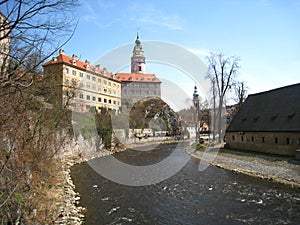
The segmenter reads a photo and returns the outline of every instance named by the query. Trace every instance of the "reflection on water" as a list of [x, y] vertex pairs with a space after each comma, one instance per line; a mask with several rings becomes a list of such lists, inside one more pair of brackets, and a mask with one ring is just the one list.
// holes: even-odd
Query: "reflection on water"
[[[192, 224], [300, 224], [300, 191], [282, 185], [269, 182], [218, 168], [210, 166], [204, 171], [198, 172], [199, 160], [191, 158], [184, 168], [174, 176], [158, 184], [138, 187], [128, 186], [115, 183], [102, 177], [91, 168], [88, 163], [72, 166], [72, 177], [77, 189], [81, 196], [80, 204], [87, 209], [86, 224], [90, 225], [107, 224]], [[139, 165], [148, 165], [169, 156], [175, 146], [167, 145], [151, 151], [140, 151], [130, 150], [115, 154], [117, 158], [124, 162]], [[100, 163], [106, 157], [97, 159]]]

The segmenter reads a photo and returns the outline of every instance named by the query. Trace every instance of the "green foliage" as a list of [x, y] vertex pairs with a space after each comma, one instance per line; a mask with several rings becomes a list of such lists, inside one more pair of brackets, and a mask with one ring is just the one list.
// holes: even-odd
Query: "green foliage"
[[134, 105], [131, 109], [129, 116], [129, 127], [132, 129], [140, 129], [151, 128], [155, 131], [168, 131], [169, 134], [174, 135], [179, 131], [177, 119], [177, 115], [175, 113], [170, 107], [169, 105], [165, 103], [162, 99], [158, 98], [148, 98], [148, 99], [140, 101], [134, 104]]
[[111, 115], [112, 111], [105, 108], [101, 108], [100, 112], [96, 112], [95, 115], [95, 121], [97, 132], [101, 139], [106, 149], [110, 150], [111, 148], [112, 136], [113, 128], [112, 130]]
[[18, 202], [22, 202], [23, 200], [23, 196], [22, 195], [18, 193], [18, 194], [15, 195], [15, 197]]

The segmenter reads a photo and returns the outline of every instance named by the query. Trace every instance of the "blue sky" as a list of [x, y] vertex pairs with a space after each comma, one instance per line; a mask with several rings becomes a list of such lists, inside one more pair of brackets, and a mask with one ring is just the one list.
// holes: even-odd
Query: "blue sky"
[[[172, 43], [185, 48], [194, 53], [206, 63], [205, 56], [211, 51], [221, 51], [228, 56], [234, 55], [241, 57], [239, 78], [247, 83], [249, 95], [250, 94], [300, 82], [300, 0], [243, 0], [212, 1], [192, 0], [173, 1], [167, 0], [128, 1], [122, 0], [81, 0], [81, 5], [78, 10], [77, 14], [79, 21], [77, 29], [72, 39], [64, 48], [67, 54], [76, 54], [83, 60], [88, 59], [92, 62], [96, 61], [107, 52], [126, 44], [134, 42], [138, 28], [141, 41], [160, 41]], [[183, 79], [181, 72], [163, 66], [151, 65], [151, 62], [147, 67], [147, 72], [153, 72], [179, 81], [187, 90], [192, 89], [193, 83], [188, 78], [186, 84], [181, 83]], [[128, 54], [128, 64], [131, 56], [131, 50]]]

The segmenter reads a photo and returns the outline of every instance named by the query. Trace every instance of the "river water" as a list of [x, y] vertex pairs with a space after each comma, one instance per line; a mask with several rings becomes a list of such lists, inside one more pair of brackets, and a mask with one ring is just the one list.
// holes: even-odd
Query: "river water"
[[[84, 163], [73, 166], [71, 170], [72, 179], [81, 197], [80, 205], [87, 209], [85, 224], [89, 225], [110, 224], [155, 224], [168, 225], [185, 224], [189, 225], [196, 224], [300, 224], [300, 190], [241, 174], [211, 166], [200, 172], [198, 159], [191, 158], [180, 171], [170, 178], [155, 184], [143, 186], [130, 186], [117, 183], [103, 177], [92, 168], [89, 163]], [[168, 144], [149, 151], [128, 150], [114, 155], [120, 161], [133, 165], [147, 165], [155, 163], [171, 155], [176, 145]], [[107, 157], [93, 159], [94, 163], [102, 164]]]

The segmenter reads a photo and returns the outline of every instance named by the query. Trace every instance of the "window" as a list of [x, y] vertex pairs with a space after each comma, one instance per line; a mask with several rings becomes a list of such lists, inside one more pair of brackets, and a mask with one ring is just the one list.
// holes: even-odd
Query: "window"
[[92, 89], [95, 90], [96, 90], [96, 86], [92, 86]]
[[90, 75], [86, 75], [86, 77], [89, 81], [90, 78]]
[[111, 82], [108, 82], [108, 86], [111, 86]]
[[107, 84], [107, 82], [108, 81], [104, 80], [104, 84]]
[[298, 140], [298, 145], [300, 145], [300, 137]]
[[98, 83], [101, 83], [101, 79], [99, 77], [98, 79]]
[[69, 74], [69, 68], [66, 68], [66, 73]]
[[98, 98], [98, 102], [101, 102], [101, 98], [99, 96]]
[[80, 73], [80, 77], [83, 77], [83, 73], [81, 71]]
[[244, 141], [244, 137], [242, 135], [241, 137], [241, 141], [243, 142]]
[[82, 93], [80, 93], [79, 98], [83, 99], [84, 97]]
[[87, 84], [87, 89], [90, 89], [90, 84]]
[[96, 101], [96, 97], [94, 95], [92, 98], [93, 101]]
[[290, 138], [286, 138], [286, 144], [291, 144], [291, 139]]
[[76, 71], [74, 70], [72, 70], [72, 75], [76, 76]]
[[86, 109], [89, 110], [90, 109], [90, 105], [86, 105]]
[[139, 71], [142, 71], [142, 67], [140, 65], [138, 68]]
[[113, 104], [116, 105], [116, 101], [114, 99]]
[[112, 101], [109, 99], [108, 103], [111, 104]]
[[263, 136], [261, 139], [262, 143], [266, 142], [265, 141], [265, 138]]
[[83, 87], [83, 83], [80, 83], [79, 87], [80, 85], [81, 89]]
[[104, 103], [107, 103], [107, 99], [104, 99]]
[[88, 95], [86, 96], [87, 100], [90, 100], [90, 96]]
[[233, 134], [232, 136], [232, 141], [236, 140], [235, 139], [235, 136]]
[[66, 84], [68, 85], [69, 84], [69, 80], [67, 78], [66, 80]]
[[251, 142], [254, 142], [254, 137], [252, 135], [251, 140]]
[[276, 136], [275, 138], [275, 144], [279, 143], [278, 142], [278, 138]]
[[107, 93], [107, 89], [102, 90], [105, 92], [103, 93]]
[[93, 75], [92, 80], [92, 81], [96, 81], [96, 79]]
[[76, 80], [72, 80], [72, 86], [76, 86], [77, 84]]

